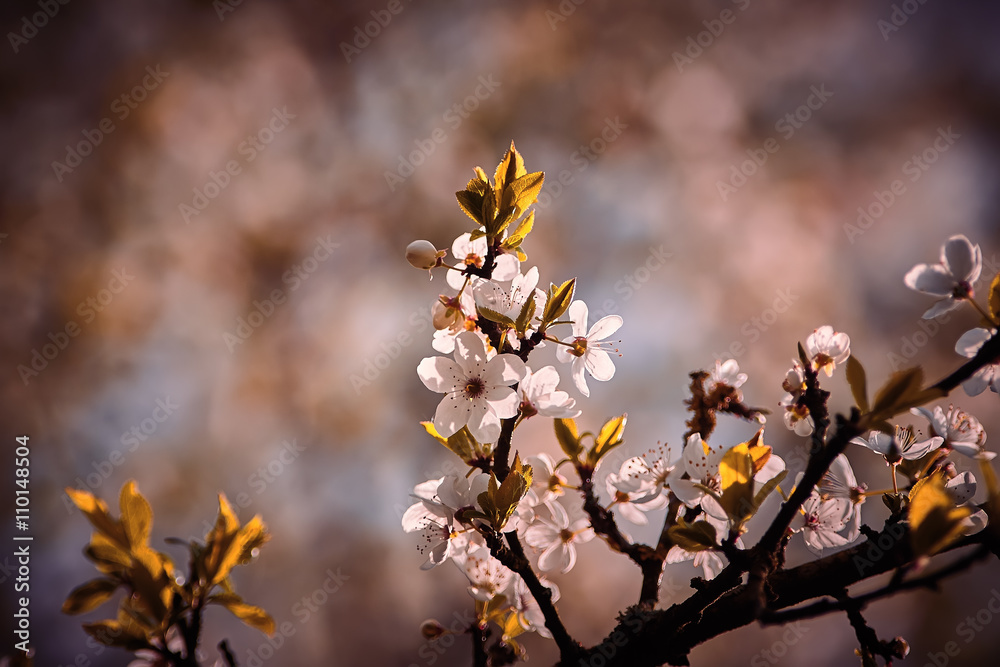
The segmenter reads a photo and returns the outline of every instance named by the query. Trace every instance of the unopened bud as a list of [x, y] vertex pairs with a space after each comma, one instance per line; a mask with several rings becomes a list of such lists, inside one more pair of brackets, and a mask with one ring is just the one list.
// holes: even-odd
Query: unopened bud
[[893, 656], [903, 660], [909, 654], [909, 644], [901, 637], [896, 637], [889, 643]]
[[416, 268], [421, 269], [431, 269], [436, 266], [439, 258], [444, 255], [444, 251], [440, 252], [436, 249], [434, 245], [425, 240], [417, 240], [409, 244], [406, 249], [406, 258], [409, 263]]
[[428, 640], [435, 640], [448, 633], [448, 630], [435, 619], [428, 619], [423, 622], [420, 627], [420, 630], [423, 637]]
[[464, 316], [461, 310], [452, 306], [448, 306], [444, 304], [439, 300], [434, 303], [432, 307], [432, 322], [436, 330], [440, 330], [452, 328], [456, 328], [458, 324], [464, 320]]

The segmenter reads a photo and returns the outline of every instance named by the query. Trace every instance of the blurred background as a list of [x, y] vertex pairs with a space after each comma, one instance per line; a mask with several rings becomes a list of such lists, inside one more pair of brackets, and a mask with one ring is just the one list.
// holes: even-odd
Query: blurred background
[[[428, 308], [446, 284], [408, 266], [402, 250], [417, 237], [445, 248], [470, 225], [453, 198], [479, 164], [491, 174], [511, 139], [546, 183], [526, 250], [544, 285], [574, 277], [592, 312], [623, 315], [617, 375], [582, 402], [584, 428], [628, 411], [627, 441], [603, 472], [661, 442], [679, 445], [688, 372], [733, 355], [750, 378], [743, 388], [748, 403], [775, 409], [796, 343], [824, 323], [848, 334], [874, 385], [899, 366], [920, 363], [936, 379], [959, 365], [953, 342], [979, 320], [968, 308], [930, 326], [919, 319], [933, 299], [906, 289], [901, 278], [917, 262], [936, 262], [942, 241], [960, 232], [983, 247], [982, 297], [1000, 265], [998, 206], [1000, 79], [999, 8], [988, 2], [710, 2], [636, 2], [626, 8], [601, 0], [487, 3], [218, 0], [197, 2], [7, 3], [3, 10], [1, 160], [2, 413], [10, 454], [0, 464], [5, 479], [12, 479], [14, 435], [31, 436], [32, 625], [38, 665], [126, 665], [127, 653], [90, 644], [79, 623], [112, 615], [112, 603], [80, 618], [59, 614], [65, 594], [95, 573], [81, 553], [91, 529], [61, 489], [86, 488], [116, 506], [121, 485], [133, 478], [154, 507], [153, 546], [182, 558], [163, 539], [201, 537], [217, 512], [216, 493], [242, 498], [241, 520], [260, 512], [274, 536], [256, 562], [235, 575], [236, 590], [294, 630], [271, 643], [219, 609], [207, 616], [205, 652], [227, 637], [242, 664], [463, 665], [471, 662], [468, 639], [428, 646], [417, 629], [430, 616], [448, 625], [473, 607], [462, 574], [449, 564], [423, 573], [415, 539], [399, 529], [414, 484], [458, 470], [459, 461], [422, 432], [440, 397], [422, 387], [414, 367], [432, 351]], [[881, 637], [905, 636], [918, 666], [953, 640], [961, 650], [948, 664], [980, 665], [1000, 648], [995, 627], [968, 638], [959, 623], [986, 608], [1000, 586], [995, 562], [958, 576], [940, 593], [921, 592], [877, 603], [868, 612]], [[574, 571], [552, 577], [562, 589], [561, 610], [570, 633], [589, 646], [612, 630], [616, 613], [638, 598], [639, 571], [597, 540], [582, 546]], [[851, 664], [855, 637], [843, 615], [805, 623], [805, 642], [785, 643], [782, 628], [745, 628], [694, 650], [692, 665]], [[801, 444], [774, 413], [765, 437], [794, 469], [802, 469]], [[549, 423], [530, 421], [518, 433], [519, 452], [558, 451]], [[877, 489], [889, 483], [884, 462], [863, 449], [848, 451], [859, 478]], [[996, 394], [969, 397], [952, 395], [996, 436], [1000, 421]], [[665, 574], [663, 602], [683, 600], [695, 568], [680, 563]], [[4, 637], [14, 603], [9, 556], [2, 556]], [[555, 662], [553, 643], [533, 636], [526, 641], [533, 664]], [[752, 425], [723, 420], [716, 439], [738, 442], [754, 432]], [[851, 404], [842, 372], [827, 383], [838, 411]], [[865, 505], [865, 522], [881, 527], [885, 508], [876, 500]], [[793, 564], [811, 558], [797, 538], [788, 557]], [[11, 491], [1, 503], [13, 517]]]

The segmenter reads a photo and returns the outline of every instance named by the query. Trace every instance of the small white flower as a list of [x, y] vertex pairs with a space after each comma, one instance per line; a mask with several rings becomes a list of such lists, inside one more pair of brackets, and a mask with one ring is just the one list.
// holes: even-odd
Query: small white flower
[[[544, 616], [537, 602], [520, 575], [515, 575], [511, 599], [511, 604], [517, 615], [518, 622], [526, 632], [536, 631], [541, 637], [551, 638], [551, 632], [546, 628]], [[551, 601], [556, 602], [560, 597], [560, 590], [555, 584], [542, 577], [539, 580], [542, 585], [551, 591]]]
[[457, 556], [453, 559], [461, 567], [468, 578], [470, 583], [468, 590], [473, 598], [487, 603], [507, 588], [510, 584], [514, 573], [504, 566], [485, 549], [478, 551]]
[[[980, 369], [972, 376], [963, 382], [962, 385], [968, 395], [974, 396], [983, 392], [987, 387], [995, 393], [1000, 393], [1000, 362], [994, 362]], [[997, 333], [981, 328], [975, 328], [962, 335], [956, 344], [956, 352], [961, 355], [970, 358], [974, 357], [983, 344]]]
[[956, 505], [961, 505], [972, 499], [975, 494], [977, 487], [977, 483], [974, 474], [970, 472], [965, 472], [957, 475], [945, 484], [946, 489], [952, 497]]
[[[668, 481], [669, 487], [675, 496], [688, 507], [694, 508], [699, 506], [709, 515], [719, 519], [726, 519], [726, 513], [716, 500], [700, 487], [707, 487], [715, 491], [721, 492], [721, 482], [719, 478], [719, 464], [724, 454], [724, 448], [708, 445], [697, 432], [689, 436], [679, 463], [673, 470]], [[683, 477], [686, 472], [688, 478]]]
[[897, 426], [895, 436], [888, 435], [879, 431], [872, 431], [867, 440], [859, 437], [852, 439], [852, 443], [866, 447], [877, 453], [882, 454], [888, 465], [894, 466], [899, 464], [902, 460], [916, 460], [941, 446], [945, 440], [941, 437], [937, 436], [918, 442], [911, 428], [902, 428]]
[[[712, 580], [722, 571], [726, 562], [721, 553], [711, 549], [707, 549], [695, 552], [690, 552], [675, 544], [667, 553], [666, 563], [673, 564], [691, 560], [694, 567], [702, 567], [705, 580]], [[727, 521], [712, 517], [708, 515], [702, 515], [699, 520], [704, 520], [715, 528], [717, 536], [723, 536], [728, 529]], [[736, 544], [740, 549], [744, 546], [741, 538], [737, 538]]]
[[612, 505], [617, 507], [625, 518], [638, 525], [646, 525], [648, 521], [645, 512], [661, 509], [667, 505], [667, 498], [660, 493], [660, 488], [650, 474], [636, 474], [635, 471], [642, 459], [636, 457], [624, 461], [618, 473], [609, 473], [605, 480], [607, 490], [612, 499]]
[[568, 310], [569, 317], [573, 323], [573, 336], [564, 340], [570, 346], [560, 345], [557, 350], [557, 359], [564, 363], [572, 362], [572, 376], [577, 389], [585, 396], [589, 397], [590, 393], [584, 374], [584, 369], [597, 381], [608, 381], [614, 376], [615, 366], [608, 352], [613, 343], [601, 343], [604, 339], [613, 334], [622, 326], [623, 320], [619, 315], [609, 315], [601, 318], [587, 331], [588, 309], [584, 301], [576, 300], [570, 306]]
[[568, 393], [556, 389], [560, 379], [559, 375], [554, 366], [546, 366], [535, 372], [528, 368], [525, 375], [519, 383], [518, 390], [520, 397], [520, 409], [522, 417], [527, 418], [536, 415], [552, 418], [573, 418], [578, 416], [582, 411], [576, 407], [575, 399], [571, 398]]
[[485, 547], [481, 537], [471, 525], [457, 524], [456, 513], [465, 508], [478, 509], [477, 495], [486, 490], [489, 477], [483, 473], [479, 472], [469, 478], [453, 475], [425, 482], [416, 486], [413, 495], [418, 501], [404, 512], [401, 522], [404, 532], [418, 534], [418, 552], [428, 555], [428, 561], [422, 565], [422, 569], [430, 569], [459, 554]]
[[541, 453], [535, 456], [528, 457], [527, 461], [532, 467], [533, 479], [532, 487], [540, 493], [539, 503], [547, 505], [563, 494], [563, 489], [569, 485], [568, 480], [555, 469], [555, 465], [551, 457], [546, 453]]
[[525, 541], [533, 548], [542, 550], [538, 560], [538, 567], [543, 571], [559, 570], [565, 574], [572, 569], [576, 561], [576, 544], [590, 541], [595, 535], [588, 516], [582, 510], [582, 506], [574, 509], [572, 517], [560, 503], [554, 502], [548, 505], [551, 515], [549, 519], [537, 518], [535, 523], [529, 527], [525, 533]]
[[913, 414], [925, 417], [929, 421], [934, 435], [944, 438], [943, 447], [947, 447], [967, 457], [987, 460], [992, 460], [997, 454], [984, 449], [987, 436], [985, 430], [981, 424], [976, 418], [959, 408], [949, 405], [947, 413], [939, 406], [934, 407], [933, 412], [925, 408], [918, 407], [910, 409]]
[[787, 393], [778, 404], [785, 409], [783, 416], [786, 427], [802, 437], [808, 437], [813, 433], [815, 426], [808, 408], [801, 400], [806, 390], [804, 369], [798, 361], [794, 360], [791, 369], [787, 372], [782, 384], [783, 388]]
[[[452, 247], [452, 253], [456, 260], [456, 265], [462, 269], [462, 265], [469, 266], [482, 267], [488, 250], [486, 238], [482, 237], [471, 241], [471, 233], [466, 232], [454, 240]], [[519, 272], [520, 262], [516, 256], [508, 254], [502, 254], [496, 257], [496, 267], [493, 272], [492, 279], [499, 281], [507, 281], [513, 279]], [[460, 289], [464, 283], [466, 277], [460, 271], [448, 270], [446, 278], [447, 282], [453, 289]]]
[[709, 392], [713, 390], [717, 385], [724, 384], [736, 389], [742, 386], [748, 378], [747, 374], [740, 373], [738, 362], [732, 358], [723, 362], [716, 360], [714, 369], [711, 371], [707, 386]]
[[433, 244], [425, 240], [418, 240], [410, 243], [406, 249], [405, 256], [408, 262], [416, 268], [429, 270], [438, 265], [440, 258], [446, 254], [446, 251], [438, 251]]
[[844, 536], [840, 534], [852, 517], [852, 504], [850, 500], [845, 498], [830, 498], [824, 501], [821, 495], [814, 490], [808, 499], [802, 505], [802, 526], [798, 529], [803, 531], [804, 540], [808, 548], [819, 556], [825, 548], [847, 545], [857, 537]]
[[828, 377], [832, 376], [833, 371], [837, 364], [843, 364], [850, 355], [850, 340], [847, 334], [835, 332], [832, 327], [827, 325], [817, 329], [805, 340], [805, 350], [811, 361], [816, 371], [823, 370]]
[[834, 498], [846, 499], [850, 501], [850, 514], [848, 518], [850, 528], [847, 538], [852, 542], [860, 534], [861, 516], [860, 506], [865, 502], [867, 489], [867, 485], [858, 483], [848, 460], [844, 454], [839, 454], [834, 460], [818, 485], [818, 489], [822, 500], [828, 500]]
[[962, 301], [973, 296], [973, 285], [979, 278], [982, 266], [981, 246], [972, 244], [965, 235], [956, 235], [949, 238], [941, 250], [941, 260], [939, 264], [919, 264], [909, 271], [903, 279], [906, 286], [917, 291], [935, 296], [944, 297], [923, 314], [923, 319], [930, 319], [950, 311], [959, 306]]
[[462, 332], [456, 338], [455, 361], [440, 356], [424, 358], [418, 366], [418, 376], [428, 389], [445, 394], [436, 411], [434, 421], [435, 428], [442, 437], [449, 437], [467, 424], [472, 436], [482, 443], [495, 442], [500, 434], [500, 420], [516, 416], [518, 401], [517, 393], [509, 386], [519, 381], [525, 372], [524, 364], [516, 355], [500, 354], [487, 361], [486, 348], [481, 338], [472, 332]]

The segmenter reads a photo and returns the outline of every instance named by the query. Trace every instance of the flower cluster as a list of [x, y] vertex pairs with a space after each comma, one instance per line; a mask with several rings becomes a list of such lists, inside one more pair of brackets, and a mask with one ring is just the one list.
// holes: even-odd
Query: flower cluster
[[[608, 315], [591, 324], [586, 303], [574, 297], [575, 279], [540, 289], [538, 267], [524, 268], [527, 258], [521, 246], [534, 224], [534, 212], [527, 212], [542, 186], [542, 173], [528, 173], [512, 144], [490, 181], [481, 168], [457, 196], [461, 208], [476, 224], [451, 244], [452, 260], [428, 241], [415, 241], [407, 250], [407, 260], [419, 269], [446, 271], [450, 293], [440, 295], [434, 304], [434, 349], [446, 356], [425, 357], [416, 368], [425, 387], [443, 396], [425, 430], [469, 465], [469, 475], [450, 475], [418, 484], [402, 521], [403, 530], [416, 535], [426, 570], [450, 560], [465, 573], [476, 605], [479, 634], [492, 622], [502, 630], [497, 650], [521, 652], [516, 636], [533, 630], [546, 637], [560, 623], [554, 606], [559, 590], [535, 572], [568, 574], [578, 561], [578, 546], [599, 537], [644, 568], [643, 602], [656, 602], [645, 586], [649, 557], [663, 564], [690, 561], [710, 581], [730, 562], [743, 567], [754, 551], [743, 546], [749, 525], [775, 490], [794, 506], [771, 548], [784, 549], [781, 534], [801, 534], [806, 547], [817, 553], [850, 545], [863, 533], [861, 507], [868, 496], [883, 495], [895, 521], [909, 520], [915, 556], [928, 558], [959, 536], [983, 528], [987, 517], [971, 505], [977, 481], [971, 472], [959, 472], [948, 456], [955, 451], [985, 466], [992, 458], [981, 423], [960, 408], [921, 407], [944, 393], [923, 387], [919, 368], [892, 376], [869, 404], [864, 367], [852, 356], [850, 336], [823, 325], [806, 337], [783, 380], [783, 422], [788, 429], [811, 440], [813, 453], [830, 444], [832, 428], [821, 381], [843, 366], [856, 403], [854, 442], [882, 456], [891, 473], [892, 490], [872, 491], [857, 480], [842, 443], [818, 469], [799, 474], [789, 493], [779, 487], [788, 473], [786, 462], [765, 443], [765, 412], [743, 403], [743, 388], [748, 379], [735, 360], [716, 360], [712, 370], [692, 373], [689, 427], [677, 449], [665, 445], [612, 465], [607, 454], [624, 443], [625, 414], [606, 421], [597, 432], [579, 431], [579, 400], [560, 388], [560, 367], [530, 365], [533, 351], [550, 344], [580, 397], [589, 397], [588, 378], [607, 382], [615, 375], [611, 337], [622, 325], [621, 316]], [[991, 294], [989, 314], [973, 301], [973, 286], [981, 272], [981, 251], [961, 235], [947, 241], [937, 265], [918, 265], [904, 277], [905, 285], [942, 298], [924, 317], [946, 313], [965, 301], [977, 308], [988, 327], [973, 329], [959, 340], [957, 351], [970, 358], [995, 337], [1000, 296]], [[511, 458], [514, 430], [532, 416], [552, 419], [562, 459], [542, 453]], [[635, 544], [618, 525], [618, 517], [641, 526], [661, 511], [665, 527], [656, 547]], [[720, 412], [756, 424], [756, 431], [742, 442], [721, 442], [712, 435]], [[1000, 387], [1000, 363], [984, 363], [963, 384], [970, 395]], [[913, 426], [889, 421], [901, 413], [927, 419], [931, 435], [923, 438]], [[535, 566], [523, 557], [522, 540], [533, 551]], [[909, 484], [901, 489], [896, 472], [904, 474]]]

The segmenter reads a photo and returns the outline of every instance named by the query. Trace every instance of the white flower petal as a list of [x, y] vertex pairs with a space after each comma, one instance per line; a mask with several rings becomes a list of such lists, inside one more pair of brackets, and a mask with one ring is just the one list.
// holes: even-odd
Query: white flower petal
[[434, 420], [434, 425], [439, 435], [446, 438], [452, 435], [466, 425], [468, 417], [467, 405], [470, 401], [457, 393], [452, 392], [445, 395], [436, 409]]
[[[981, 253], [978, 245], [974, 247], [967, 237], [963, 235], [956, 235], [949, 238], [942, 248], [941, 255], [942, 264], [952, 275], [956, 281], [965, 281], [974, 282], [981, 270]], [[976, 273], [976, 278], [971, 277]]]
[[585, 362], [583, 358], [577, 357], [574, 361], [572, 367], [572, 378], [576, 387], [585, 397], [589, 397], [590, 393], [584, 373], [585, 369]]
[[516, 256], [508, 254], [501, 254], [496, 259], [496, 266], [492, 274], [493, 279], [499, 281], [508, 281], [513, 279], [519, 274], [520, 268], [520, 262]]
[[956, 343], [956, 352], [961, 355], [970, 358], [976, 355], [979, 349], [991, 336], [991, 332], [983, 328], [974, 328], [963, 334]]
[[470, 401], [465, 401], [469, 404], [466, 413], [470, 433], [481, 443], [489, 443], [496, 442], [499, 438], [501, 429], [499, 416], [491, 408], [490, 404], [481, 398]]
[[956, 280], [943, 265], [918, 264], [904, 276], [904, 282], [906, 286], [917, 291], [937, 296], [950, 296], [956, 285]]
[[922, 319], [933, 319], [960, 307], [963, 301], [948, 297], [938, 301], [922, 315]]
[[514, 390], [507, 387], [494, 387], [484, 397], [499, 419], [506, 419], [514, 417], [517, 413], [518, 407], [520, 403], [518, 395]]
[[623, 319], [618, 315], [607, 315], [596, 322], [590, 329], [586, 337], [590, 341], [599, 341], [604, 339], [616, 332], [623, 325]]
[[573, 323], [573, 336], [578, 337], [586, 337], [587, 328], [588, 310], [586, 303], [581, 300], [576, 300], [572, 302], [567, 311], [569, 318]]
[[424, 358], [418, 365], [417, 370], [418, 376], [425, 386], [432, 391], [439, 393], [444, 393], [454, 391], [464, 385], [465, 377], [463, 369], [452, 360], [441, 356]]
[[465, 372], [466, 376], [480, 376], [487, 365], [487, 355], [485, 345], [482, 339], [472, 331], [463, 331], [456, 336], [456, 343], [455, 359], [457, 363]]
[[602, 350], [596, 349], [587, 350], [587, 352], [583, 358], [586, 369], [597, 381], [607, 381], [613, 378], [615, 371], [614, 363], [608, 353]]

